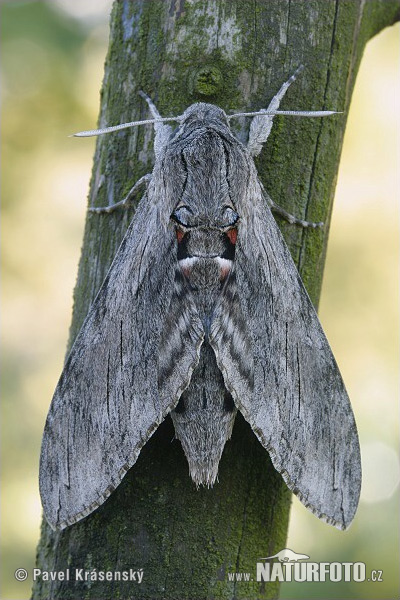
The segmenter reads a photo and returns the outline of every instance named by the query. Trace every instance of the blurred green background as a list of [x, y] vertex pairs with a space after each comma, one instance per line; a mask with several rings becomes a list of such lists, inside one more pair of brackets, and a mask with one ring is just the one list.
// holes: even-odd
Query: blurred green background
[[[31, 582], [17, 583], [13, 575], [16, 568], [33, 569], [41, 515], [37, 478], [41, 435], [48, 408], [63, 362], [72, 307], [72, 296], [81, 244], [94, 141], [67, 138], [71, 132], [93, 127], [97, 119], [100, 88], [107, 45], [110, 0], [54, 0], [50, 2], [2, 2], [2, 20], [2, 238], [3, 298], [2, 347], [2, 498], [1, 509], [2, 531], [2, 600], [29, 598]], [[399, 25], [382, 32], [368, 44], [360, 70], [350, 112], [338, 182], [320, 310], [320, 316], [346, 382], [356, 416], [361, 440], [364, 477], [360, 508], [350, 531], [342, 533], [320, 522], [294, 499], [287, 547], [309, 555], [312, 561], [364, 561], [368, 570], [383, 569], [383, 583], [283, 584], [281, 598], [398, 599], [398, 493], [399, 475], [397, 410], [398, 364], [398, 292], [399, 92]]]

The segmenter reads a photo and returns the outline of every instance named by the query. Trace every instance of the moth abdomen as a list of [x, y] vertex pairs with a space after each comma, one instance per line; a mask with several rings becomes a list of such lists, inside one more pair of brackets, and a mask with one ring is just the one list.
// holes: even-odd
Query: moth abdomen
[[181, 443], [189, 465], [189, 471], [192, 479], [198, 485], [212, 486], [215, 482], [217, 477], [219, 464], [226, 441], [230, 438], [235, 417], [237, 411], [231, 396], [225, 387], [222, 375], [217, 365], [214, 352], [208, 343], [204, 342], [201, 350], [199, 363], [192, 376], [190, 384], [181, 397], [175, 409], [171, 413], [177, 438]]

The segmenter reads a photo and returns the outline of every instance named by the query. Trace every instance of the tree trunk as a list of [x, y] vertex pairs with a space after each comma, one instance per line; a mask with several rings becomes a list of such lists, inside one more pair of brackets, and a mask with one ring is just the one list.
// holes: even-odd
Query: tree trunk
[[[399, 18], [398, 1], [332, 0], [167, 0], [116, 0], [112, 11], [110, 43], [101, 98], [100, 126], [148, 118], [148, 109], [137, 93], [141, 89], [151, 96], [163, 116], [177, 115], [195, 101], [213, 102], [229, 112], [262, 109], [300, 63], [306, 68], [289, 90], [283, 102], [282, 109], [337, 110], [345, 113], [322, 120], [277, 117], [269, 141], [256, 162], [260, 177], [273, 200], [300, 218], [326, 222], [323, 230], [305, 230], [277, 219], [314, 304], [318, 305], [336, 177], [350, 99], [363, 48], [370, 37]], [[57, 534], [43, 521], [36, 565], [41, 569], [70, 570], [71, 581], [47, 583], [41, 580], [34, 585], [33, 599], [124, 598], [194, 600], [206, 599], [277, 598], [278, 585], [256, 583], [255, 568], [258, 557], [271, 555], [285, 547], [291, 495], [246, 422], [238, 414], [231, 441], [227, 443], [220, 465], [219, 482], [211, 489], [196, 489], [188, 475], [188, 466], [180, 444], [173, 440], [173, 428], [169, 416], [142, 450], [138, 460], [109, 500], [89, 517]], [[136, 180], [153, 168], [152, 126], [144, 126], [98, 138], [89, 198], [90, 205], [109, 205], [123, 198]], [[77, 284], [70, 340], [71, 345], [98, 290], [133, 214], [122, 211], [107, 215], [88, 214]], [[143, 582], [79, 582], [74, 577], [74, 568], [118, 571], [143, 568]], [[228, 573], [238, 571], [254, 573], [254, 581], [238, 584], [228, 581]], [[249, 119], [235, 122], [239, 138], [246, 139]]]

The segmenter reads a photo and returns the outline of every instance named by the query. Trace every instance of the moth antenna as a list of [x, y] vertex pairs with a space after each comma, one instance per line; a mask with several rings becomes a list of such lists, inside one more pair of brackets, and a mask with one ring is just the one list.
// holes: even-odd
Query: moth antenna
[[109, 127], [95, 130], [90, 130], [78, 132], [68, 137], [91, 137], [113, 132], [132, 127], [143, 125], [175, 121], [180, 121], [182, 116], [177, 116], [179, 117], [161, 118], [150, 119], [144, 120], [131, 122]]
[[330, 116], [334, 114], [343, 114], [343, 111], [278, 111], [280, 110], [274, 111], [260, 110], [262, 111], [251, 112], [237, 113], [227, 116], [228, 120], [238, 117], [242, 117], [262, 115], [266, 116], [271, 115], [283, 115], [287, 116], [310, 117], [321, 117]]
[[319, 117], [330, 116], [334, 114], [341, 114], [337, 111], [282, 111], [278, 110], [279, 105], [289, 86], [296, 80], [298, 75], [304, 70], [304, 65], [300, 64], [299, 66], [293, 74], [282, 86], [278, 93], [275, 95], [267, 109], [261, 109], [260, 111], [252, 112], [236, 113], [228, 116], [228, 120], [232, 118], [244, 116], [256, 116], [260, 115], [269, 116], [280, 115], [306, 117]]

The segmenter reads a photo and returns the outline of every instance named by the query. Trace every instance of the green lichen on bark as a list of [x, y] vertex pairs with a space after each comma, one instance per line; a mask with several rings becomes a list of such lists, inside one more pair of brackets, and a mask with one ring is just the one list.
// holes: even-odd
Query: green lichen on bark
[[[333, 109], [345, 112], [329, 119], [313, 120], [277, 117], [268, 144], [256, 161], [260, 177], [274, 201], [299, 217], [326, 222], [324, 230], [306, 231], [277, 219], [315, 305], [319, 297], [335, 183], [348, 108], [359, 63], [367, 38], [398, 18], [398, 1], [312, 0], [303, 3], [286, 0], [213, 0], [207, 1], [117, 0], [111, 16], [110, 48], [106, 59], [99, 123], [104, 126], [148, 117], [147, 107], [137, 94], [141, 88], [153, 98], [163, 116], [177, 115], [195, 101], [209, 101], [229, 111], [256, 110], [266, 106], [276, 91], [301, 62], [307, 68], [289, 90], [281, 107], [288, 109]], [[108, 501], [88, 518], [60, 533], [53, 533], [44, 521], [36, 560], [39, 567], [58, 570], [77, 567], [117, 570], [144, 568], [143, 584], [123, 583], [36, 582], [33, 599], [124, 598], [198, 600], [206, 599], [277, 598], [278, 584], [230, 583], [226, 574], [234, 571], [255, 573], [257, 558], [275, 553], [285, 546], [291, 495], [263, 449], [244, 420], [239, 415], [221, 461], [218, 484], [212, 489], [195, 489], [189, 477], [187, 464], [178, 442], [171, 443], [174, 428], [168, 418], [141, 451], [140, 458]], [[140, 176], [151, 170], [153, 134], [150, 127], [142, 127], [98, 138], [89, 196], [89, 205], [108, 205], [120, 200]], [[70, 345], [75, 337], [105, 275], [134, 210], [103, 216], [88, 214], [76, 288]], [[243, 119], [236, 124], [237, 135], [244, 141], [249, 121]]]

